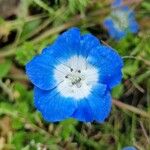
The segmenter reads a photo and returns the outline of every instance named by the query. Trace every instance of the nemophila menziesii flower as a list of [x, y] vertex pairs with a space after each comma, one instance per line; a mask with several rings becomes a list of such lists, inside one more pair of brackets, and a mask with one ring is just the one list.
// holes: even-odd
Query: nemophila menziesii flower
[[110, 112], [112, 103], [111, 100], [110, 90], [119, 83], [122, 77], [121, 69], [123, 65], [122, 59], [112, 48], [105, 46], [100, 43], [98, 39], [91, 34], [85, 34], [81, 35], [79, 28], [72, 28], [60, 35], [55, 42], [51, 45], [45, 48], [40, 55], [34, 57], [26, 66], [26, 72], [29, 78], [34, 85], [34, 96], [35, 106], [42, 114], [45, 120], [52, 122], [60, 121], [69, 118], [75, 118], [80, 121], [86, 122], [90, 122], [94, 121], [103, 122]]
[[135, 15], [132, 9], [131, 9], [127, 6], [123, 4], [123, 0], [115, 0], [112, 5], [112, 10], [109, 16], [105, 19], [103, 25], [104, 23], [105, 28], [107, 29], [110, 36], [115, 39], [118, 40], [122, 39], [128, 33], [137, 33], [139, 28], [139, 26], [135, 19]]
[[136, 148], [132, 146], [129, 146], [122, 149], [123, 150], [138, 150]]

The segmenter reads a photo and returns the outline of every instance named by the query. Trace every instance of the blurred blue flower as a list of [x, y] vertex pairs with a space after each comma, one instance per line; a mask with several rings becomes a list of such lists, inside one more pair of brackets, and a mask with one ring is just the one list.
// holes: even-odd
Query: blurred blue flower
[[80, 35], [80, 30], [77, 28], [71, 28], [58, 37], [56, 41], [52, 45], [45, 48], [40, 55], [34, 57], [26, 66], [26, 72], [29, 78], [34, 85], [34, 95], [35, 105], [37, 109], [41, 112], [45, 120], [52, 122], [60, 121], [69, 118], [75, 118], [81, 121], [86, 122], [90, 122], [94, 121], [103, 122], [110, 112], [112, 103], [111, 100], [110, 90], [121, 81], [122, 75], [121, 70], [123, 63], [121, 58], [112, 48], [102, 45], [97, 38], [90, 34]]
[[135, 19], [135, 15], [133, 11], [127, 6], [123, 5], [123, 0], [115, 0], [112, 4], [112, 11], [110, 15], [105, 19], [103, 25], [104, 23], [105, 28], [107, 29], [110, 36], [115, 39], [118, 40], [122, 39], [128, 32], [133, 33], [137, 33], [139, 28], [139, 26]]
[[132, 146], [129, 146], [122, 149], [123, 150], [138, 150], [136, 148]]

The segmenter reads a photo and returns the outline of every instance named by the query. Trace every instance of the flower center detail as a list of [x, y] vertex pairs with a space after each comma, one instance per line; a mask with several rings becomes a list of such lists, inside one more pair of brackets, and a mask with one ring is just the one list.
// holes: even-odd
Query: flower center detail
[[76, 56], [73, 56], [67, 60], [62, 62], [54, 68], [54, 77], [57, 83], [58, 84], [57, 89], [60, 94], [65, 97], [71, 97], [75, 99], [82, 99], [88, 97], [88, 96], [91, 92], [92, 88], [98, 83], [99, 75], [97, 68], [96, 68], [87, 62], [86, 58], [83, 58], [85, 57], [74, 55]]
[[129, 24], [128, 17], [128, 12], [126, 12], [122, 10], [116, 10], [112, 11], [112, 12], [111, 16], [114, 22], [115, 27], [119, 30], [123, 30], [127, 29]]

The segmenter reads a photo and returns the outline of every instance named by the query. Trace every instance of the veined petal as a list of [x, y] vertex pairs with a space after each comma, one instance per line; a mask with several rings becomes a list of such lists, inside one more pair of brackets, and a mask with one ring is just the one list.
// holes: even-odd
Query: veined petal
[[120, 31], [115, 28], [113, 20], [111, 18], [107, 18], [106, 20], [105, 18], [104, 25], [107, 29], [109, 34], [111, 37], [117, 39], [115, 40], [120, 40], [121, 38], [125, 36], [126, 32], [125, 34], [125, 31]]
[[[71, 28], [71, 29], [65, 32], [61, 35], [58, 38], [55, 43], [48, 47], [44, 49], [41, 55], [37, 56], [26, 65], [26, 72], [29, 78], [32, 82], [34, 84], [38, 87], [42, 89], [49, 90], [55, 86], [55, 82], [53, 78], [53, 69], [55, 69], [51, 66], [55, 66], [58, 62], [59, 63], [63, 62], [63, 60], [67, 59], [71, 56], [78, 53], [77, 52], [80, 48], [80, 32], [78, 28]], [[74, 38], [75, 37], [77, 38]]]
[[[73, 113], [72, 117], [84, 122], [91, 122], [95, 120], [101, 122], [105, 121], [104, 120], [108, 115], [110, 111], [111, 105], [110, 99], [106, 99], [105, 97], [106, 89], [107, 91], [107, 86], [102, 84], [98, 84], [91, 92], [91, 94], [87, 98], [77, 101], [77, 108], [75, 112]], [[99, 100], [103, 99], [102, 100], [102, 101]]]
[[117, 32], [115, 28], [114, 29], [114, 25], [112, 19], [106, 19], [106, 22], [105, 20], [104, 24], [108, 31], [109, 35], [113, 38], [115, 38], [117, 34]]
[[115, 39], [118, 40], [122, 39], [126, 34], [126, 32], [124, 31], [116, 31]]
[[118, 7], [123, 5], [123, 0], [114, 0], [113, 4], [112, 2], [112, 7]]
[[111, 18], [106, 18], [103, 23], [106, 28], [111, 28], [109, 27], [113, 26], [113, 22]]
[[132, 20], [129, 25], [129, 30], [133, 33], [137, 33], [139, 29], [139, 27], [138, 23], [134, 20]]
[[122, 149], [123, 150], [136, 150], [136, 148], [132, 146], [129, 146]]
[[105, 90], [105, 93], [102, 95], [100, 94], [102, 90], [102, 88], [99, 84], [99, 86], [96, 86], [93, 91], [92, 91], [90, 96], [87, 98], [89, 99], [87, 99], [91, 109], [91, 111], [93, 115], [94, 120], [98, 121], [99, 122], [103, 123], [106, 118], [107, 118], [110, 113], [112, 104], [111, 96], [109, 90]]
[[123, 62], [121, 58], [118, 54], [118, 53], [113, 50], [112, 48], [105, 46], [101, 46], [96, 49], [93, 49], [90, 53], [87, 59], [88, 63], [89, 62], [98, 68], [99, 68], [100, 79], [100, 83], [107, 84], [110, 89], [115, 86], [119, 83], [120, 83], [122, 75], [121, 70], [121, 69], [123, 66]]
[[31, 61], [26, 64], [26, 73], [33, 84], [42, 89], [47, 90], [54, 88], [56, 85], [53, 78], [53, 71], [55, 64], [56, 61], [55, 61], [53, 57], [49, 56], [50, 55], [40, 54], [42, 55], [35, 56]]
[[94, 118], [93, 119], [93, 115], [89, 104], [87, 100], [88, 99], [84, 99], [77, 101], [77, 108], [75, 112], [73, 113], [71, 117], [72, 117], [80, 121], [85, 122], [92, 122]]
[[80, 52], [79, 52], [82, 56], [87, 57], [87, 56], [91, 49], [96, 48], [98, 46], [100, 46], [100, 41], [97, 39], [99, 38], [97, 38], [91, 34], [85, 34], [81, 36], [80, 46], [81, 44], [80, 48]]
[[58, 60], [62, 60], [67, 59], [73, 55], [77, 55], [79, 54], [80, 46], [80, 30], [77, 28], [74, 27], [70, 29], [60, 35], [57, 39], [52, 45], [50, 48], [52, 50], [47, 49], [43, 52], [46, 53], [50, 53], [54, 58]]
[[44, 90], [38, 89], [40, 88], [35, 87], [34, 92], [34, 102], [36, 107], [42, 114], [45, 120], [52, 122], [60, 121], [71, 117], [71, 116], [75, 110], [77, 106], [77, 104], [75, 100], [71, 98], [67, 98], [63, 97], [58, 93], [56, 89], [46, 91]]

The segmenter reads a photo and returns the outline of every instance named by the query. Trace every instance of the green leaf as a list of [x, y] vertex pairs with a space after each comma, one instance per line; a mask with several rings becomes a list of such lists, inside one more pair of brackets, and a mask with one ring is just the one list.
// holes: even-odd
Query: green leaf
[[[27, 140], [26, 139], [27, 136], [25, 131], [21, 131], [19, 132], [15, 132], [13, 136], [12, 143], [14, 146], [16, 150], [21, 150], [23, 145], [25, 144], [23, 143]], [[29, 141], [28, 140], [28, 142], [29, 142]]]
[[16, 105], [18, 105], [18, 109], [22, 111], [21, 112], [27, 113], [32, 106], [33, 108], [33, 91], [29, 91], [20, 83], [16, 82], [14, 85], [14, 91], [16, 91], [19, 95], [16, 99]]
[[72, 13], [76, 13], [78, 11], [83, 12], [86, 7], [89, 3], [91, 1], [87, 0], [68, 0], [69, 4], [69, 6], [68, 6]]
[[32, 44], [34, 43], [29, 42], [25, 42], [24, 44], [17, 49], [16, 56], [17, 62], [18, 60], [20, 64], [24, 65], [30, 60], [31, 60], [32, 57], [36, 54], [34, 45]]
[[60, 126], [62, 126], [61, 135], [62, 138], [65, 139], [69, 138], [69, 137], [75, 130], [75, 126], [77, 123], [77, 121], [73, 119], [68, 119], [60, 123]]
[[114, 89], [113, 87], [112, 93], [112, 97], [118, 99], [122, 96], [123, 92], [123, 84], [121, 84], [117, 85]]
[[124, 68], [123, 69], [123, 74], [125, 79], [129, 76], [133, 77], [133, 75], [134, 77], [137, 72], [139, 68], [139, 62], [137, 61], [127, 61], [125, 64]]
[[0, 78], [2, 78], [7, 75], [11, 67], [11, 62], [10, 61], [6, 61], [0, 64]]
[[1, 26], [4, 22], [5, 24], [5, 21], [1, 16], [0, 19], [0, 24]]
[[150, 10], [150, 3], [148, 2], [142, 2], [142, 7], [148, 10]]
[[0, 102], [0, 115], [9, 115], [13, 117], [17, 117], [18, 113], [16, 109], [13, 107], [11, 106], [13, 105], [5, 102]]
[[12, 128], [18, 130], [16, 129], [20, 129], [23, 128], [24, 124], [21, 122], [20, 121], [18, 118], [14, 118], [13, 120], [12, 118]]
[[29, 37], [29, 34], [30, 36], [32, 32], [38, 28], [41, 22], [41, 20], [40, 19], [36, 19], [38, 20], [31, 21], [24, 24], [23, 30], [21, 36], [21, 40], [23, 40]]

